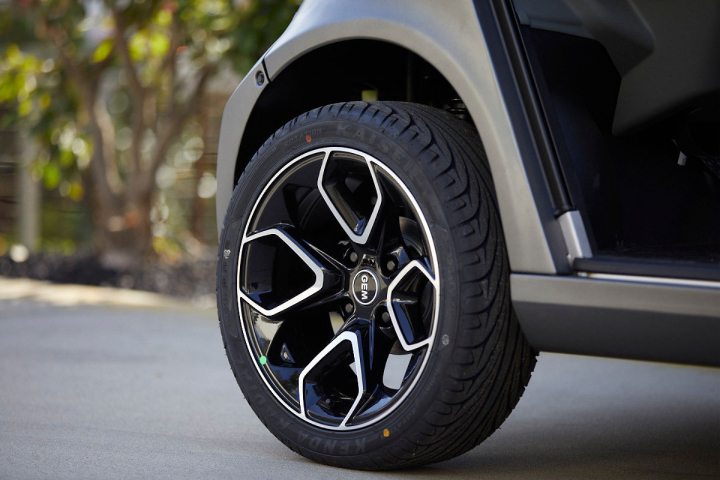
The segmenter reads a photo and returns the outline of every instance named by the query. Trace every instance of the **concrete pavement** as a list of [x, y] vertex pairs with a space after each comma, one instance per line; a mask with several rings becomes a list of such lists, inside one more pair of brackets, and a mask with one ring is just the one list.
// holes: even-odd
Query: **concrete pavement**
[[56, 479], [107, 478], [233, 478], [237, 479], [294, 478], [555, 478], [720, 478], [720, 369], [715, 369], [542, 353], [528, 390], [505, 424], [485, 443], [462, 457], [433, 466], [395, 473], [370, 474], [319, 466], [291, 452], [266, 431], [244, 400], [225, 359], [214, 309], [202, 310], [175, 300], [144, 294], [133, 300], [131, 293], [104, 289], [75, 293], [71, 286], [61, 293], [48, 284], [21, 284], [0, 277], [0, 478]]

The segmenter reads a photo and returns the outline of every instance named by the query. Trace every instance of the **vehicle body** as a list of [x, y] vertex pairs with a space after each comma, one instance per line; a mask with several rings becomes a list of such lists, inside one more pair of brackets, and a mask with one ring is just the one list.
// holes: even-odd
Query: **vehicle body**
[[372, 97], [439, 107], [471, 123], [482, 141], [492, 175], [509, 258], [511, 303], [526, 339], [534, 350], [720, 366], [720, 179], [717, 175], [720, 123], [720, 64], [716, 53], [720, 32], [720, 3], [713, 0], [673, 1], [625, 0], [611, 1], [551, 0], [539, 3], [526, 0], [392, 1], [306, 0], [288, 29], [255, 66], [234, 92], [224, 112], [218, 156], [217, 219], [221, 226], [234, 187], [246, 164], [270, 135], [296, 115], [324, 105]]

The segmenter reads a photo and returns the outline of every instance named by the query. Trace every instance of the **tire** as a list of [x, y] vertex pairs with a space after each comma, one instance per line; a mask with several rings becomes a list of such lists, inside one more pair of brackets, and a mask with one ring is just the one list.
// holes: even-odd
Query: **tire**
[[[323, 106], [291, 120], [266, 141], [247, 166], [234, 191], [221, 233], [217, 273], [217, 293], [221, 332], [232, 371], [250, 406], [269, 430], [290, 449], [317, 462], [345, 468], [380, 470], [416, 466], [447, 460], [472, 449], [497, 429], [517, 403], [533, 371], [537, 355], [525, 340], [510, 304], [509, 265], [490, 172], [478, 135], [467, 124], [438, 109], [413, 104], [390, 102], [353, 102]], [[408, 363], [393, 370], [386, 365], [399, 359]]]

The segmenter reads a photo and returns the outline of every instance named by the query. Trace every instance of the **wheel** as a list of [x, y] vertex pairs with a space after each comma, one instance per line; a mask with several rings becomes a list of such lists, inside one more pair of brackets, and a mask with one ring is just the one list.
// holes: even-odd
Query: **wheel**
[[510, 305], [509, 267], [489, 169], [477, 134], [461, 121], [443, 111], [413, 104], [375, 102], [334, 104], [300, 115], [277, 131], [252, 158], [234, 191], [221, 234], [217, 275], [220, 326], [230, 365], [249, 404], [268, 429], [289, 448], [311, 459], [335, 466], [364, 469], [390, 469], [447, 460], [472, 448], [496, 430], [516, 404], [530, 378], [536, 356], [524, 338]]

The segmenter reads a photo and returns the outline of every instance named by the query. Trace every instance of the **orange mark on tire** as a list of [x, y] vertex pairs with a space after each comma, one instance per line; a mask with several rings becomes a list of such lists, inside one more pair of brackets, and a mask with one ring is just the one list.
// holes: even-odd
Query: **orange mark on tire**
[[305, 138], [308, 143], [312, 142], [310, 141], [312, 140], [310, 135], [307, 135]]

